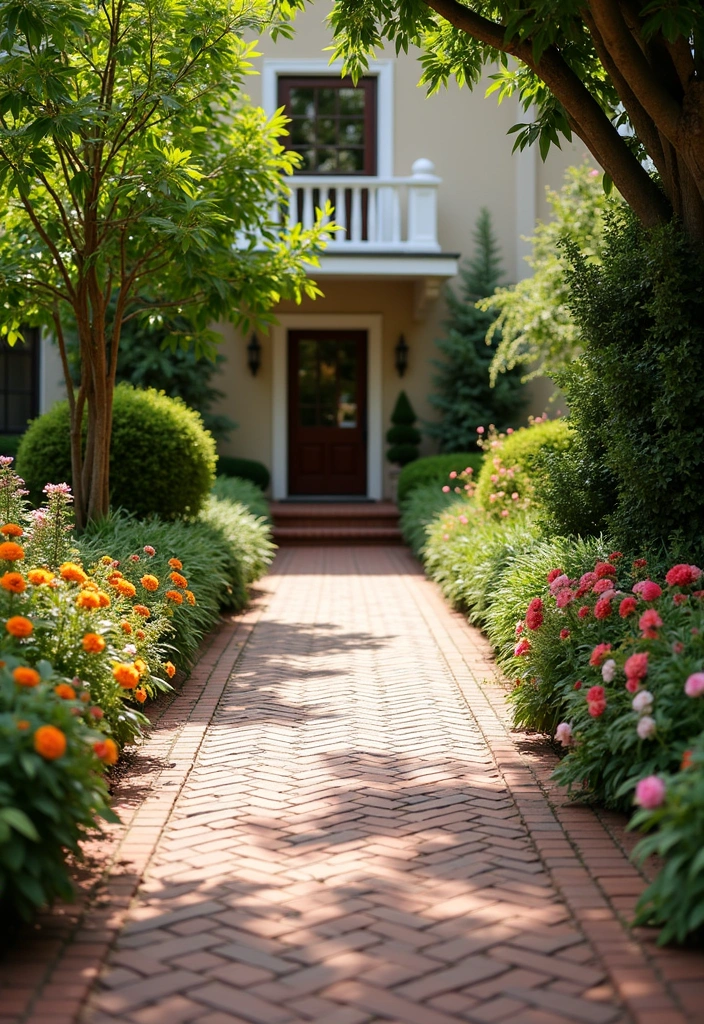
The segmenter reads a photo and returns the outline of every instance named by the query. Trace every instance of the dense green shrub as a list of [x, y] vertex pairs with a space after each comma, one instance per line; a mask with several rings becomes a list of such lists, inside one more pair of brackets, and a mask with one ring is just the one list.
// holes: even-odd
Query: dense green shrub
[[227, 476], [218, 476], [211, 491], [215, 497], [234, 503], [239, 503], [255, 516], [269, 520], [270, 516], [269, 504], [261, 489], [249, 479]]
[[490, 380], [490, 366], [501, 338], [501, 329], [495, 331], [491, 342], [487, 345], [487, 333], [498, 311], [492, 306], [483, 310], [476, 308], [477, 301], [493, 294], [502, 277], [501, 262], [489, 212], [484, 208], [479, 215], [474, 234], [475, 256], [460, 268], [461, 291], [459, 295], [450, 288], [446, 289], [445, 297], [450, 315], [444, 325], [447, 333], [435, 343], [443, 358], [431, 360], [437, 372], [433, 377], [434, 392], [429, 395], [429, 404], [439, 412], [439, 420], [424, 423], [425, 433], [439, 442], [441, 451], [454, 452], [472, 447], [476, 439], [476, 427], [492, 422], [503, 429], [517, 422], [524, 403], [520, 374], [513, 369], [501, 374], [493, 386]]
[[474, 476], [479, 472], [484, 457], [481, 451], [437, 455], [420, 458], [403, 467], [398, 477], [397, 502], [402, 506], [413, 490], [417, 487], [432, 483], [438, 483], [438, 488], [450, 483], [448, 478], [451, 471], [458, 473], [471, 466]]
[[217, 473], [228, 477], [235, 477], [253, 482], [263, 491], [267, 490], [270, 480], [270, 473], [266, 466], [258, 461], [228, 456], [218, 456]]
[[[580, 464], [572, 469], [572, 480], [581, 474], [586, 488], [595, 492], [597, 509], [612, 506], [605, 522], [620, 546], [646, 546], [678, 536], [690, 544], [690, 555], [701, 549], [704, 532], [704, 377], [697, 370], [704, 361], [704, 256], [685, 237], [675, 224], [648, 232], [629, 215], [611, 221], [601, 268], [589, 263], [574, 247], [568, 250], [573, 269], [569, 277], [572, 309], [585, 343], [583, 358], [557, 379], [567, 396], [571, 423], [581, 442], [574, 452]], [[554, 529], [573, 526], [557, 509], [554, 515]]]
[[537, 487], [545, 473], [545, 459], [548, 453], [568, 449], [572, 442], [572, 435], [567, 423], [562, 418], [550, 421], [540, 417], [528, 427], [498, 435], [490, 434], [484, 442], [486, 456], [477, 480], [475, 498], [477, 505], [491, 515], [498, 518], [522, 512], [537, 504]]
[[19, 434], [16, 435], [0, 435], [0, 455], [11, 456], [15, 458], [23, 435]]
[[389, 462], [403, 466], [418, 458], [418, 446], [421, 440], [421, 435], [414, 425], [417, 418], [410, 401], [405, 392], [400, 391], [391, 416], [392, 427], [387, 431], [386, 439], [390, 446], [386, 456]]
[[[166, 520], [195, 515], [204, 505], [213, 482], [216, 459], [214, 439], [204, 428], [199, 414], [190, 409], [179, 399], [170, 398], [153, 390], [141, 391], [122, 383], [115, 390], [110, 468], [111, 503], [139, 516], [155, 514]], [[18, 471], [27, 483], [32, 499], [38, 501], [46, 481], [56, 482], [71, 481], [68, 402], [61, 402], [31, 423], [20, 444], [17, 461]]]
[[399, 524], [404, 539], [416, 556], [421, 556], [427, 539], [427, 529], [441, 511], [445, 510], [456, 501], [456, 496], [453, 492], [445, 493], [438, 482], [421, 484], [413, 488], [408, 494], [402, 506]]

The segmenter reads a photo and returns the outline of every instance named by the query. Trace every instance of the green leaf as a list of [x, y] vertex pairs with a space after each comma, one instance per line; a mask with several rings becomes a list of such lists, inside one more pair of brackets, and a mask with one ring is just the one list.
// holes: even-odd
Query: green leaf
[[38, 842], [40, 837], [34, 825], [31, 820], [24, 812], [17, 808], [9, 807], [0, 809], [0, 818], [16, 831], [32, 841]]

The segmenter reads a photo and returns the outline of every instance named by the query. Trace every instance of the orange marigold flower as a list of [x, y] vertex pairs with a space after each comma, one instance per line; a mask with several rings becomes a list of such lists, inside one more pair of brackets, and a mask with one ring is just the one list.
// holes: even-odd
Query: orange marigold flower
[[51, 571], [41, 568], [30, 569], [27, 575], [28, 579], [31, 584], [37, 586], [44, 584], [49, 584], [55, 577]]
[[183, 568], [183, 564], [179, 559], [175, 558], [171, 558], [168, 562], [169, 565], [172, 569], [179, 570]]
[[92, 590], [98, 592], [98, 584], [94, 580], [87, 578], [82, 584], [83, 589]]
[[30, 726], [30, 722], [26, 720], [21, 719], [16, 722], [16, 728], [20, 731], [26, 731]]
[[12, 674], [15, 681], [18, 685], [30, 688], [38, 685], [40, 681], [40, 673], [33, 668], [26, 666], [18, 666], [13, 670]]
[[64, 580], [81, 584], [85, 583], [88, 578], [81, 566], [72, 562], [64, 562], [59, 568], [59, 573]]
[[132, 627], [128, 621], [124, 621], [120, 623], [120, 627], [125, 634], [132, 634]]
[[188, 582], [186, 578], [179, 573], [174, 571], [175, 572], [170, 573], [170, 578], [174, 585], [180, 588], [184, 589], [188, 586]]
[[144, 703], [147, 698], [147, 694], [146, 690], [142, 687], [138, 687], [134, 692], [134, 696], [136, 700], [140, 703]]
[[81, 590], [77, 596], [76, 603], [80, 608], [89, 609], [97, 609], [100, 605], [100, 598], [97, 592], [90, 590]]
[[87, 703], [90, 701], [90, 695], [89, 691], [85, 690], [80, 693], [79, 697], [82, 702]]
[[150, 609], [146, 606], [141, 604], [137, 604], [133, 607], [133, 611], [137, 614], [145, 618], [149, 618], [151, 614]]
[[136, 587], [132, 583], [125, 579], [117, 580], [115, 587], [119, 593], [123, 596], [130, 598], [136, 596]]
[[0, 533], [7, 537], [21, 537], [24, 531], [22, 527], [17, 524], [9, 523], [0, 527]]
[[100, 653], [105, 649], [106, 643], [103, 637], [95, 633], [89, 632], [82, 637], [82, 645], [85, 652], [95, 654]]
[[195, 596], [191, 590], [185, 590], [185, 596], [188, 602], [192, 606], [196, 604], [196, 600]]
[[12, 593], [22, 593], [26, 588], [26, 583], [22, 575], [16, 572], [6, 572], [0, 579], [0, 587]]
[[145, 630], [139, 629], [136, 631], [136, 635], [138, 639], [142, 640], [144, 639], [146, 635], [144, 631]]
[[58, 685], [54, 688], [54, 692], [63, 699], [71, 700], [76, 699], [76, 690], [69, 684], [63, 683]]
[[157, 590], [159, 585], [159, 581], [157, 577], [151, 574], [147, 574], [142, 577], [140, 582], [145, 589], [152, 592]]
[[125, 689], [134, 689], [137, 685], [139, 681], [139, 671], [133, 664], [119, 663], [113, 667], [113, 675], [119, 686]]
[[8, 619], [5, 625], [7, 632], [11, 635], [18, 638], [25, 638], [30, 636], [33, 632], [33, 624], [27, 617], [17, 615]]
[[109, 607], [111, 603], [111, 599], [108, 594], [101, 590], [98, 590], [99, 605], [102, 609], [102, 607]]
[[123, 574], [117, 570], [113, 570], [107, 577], [108, 583], [112, 586], [116, 586], [119, 580], [123, 578]]
[[93, 750], [96, 755], [104, 764], [113, 765], [117, 762], [119, 754], [119, 750], [115, 741], [110, 738], [106, 738], [105, 740], [97, 742], [93, 744]]
[[176, 668], [171, 661], [167, 661], [164, 666], [167, 674], [172, 679], [176, 672]]
[[148, 667], [146, 663], [143, 659], [137, 658], [134, 663], [136, 669], [137, 669], [141, 676], [145, 674], [148, 670]]
[[11, 541], [0, 543], [0, 560], [11, 561], [15, 561], [24, 559], [25, 553], [23, 547], [16, 543]]
[[165, 598], [179, 605], [183, 603], [183, 597], [178, 591], [170, 590], [165, 593]]
[[52, 725], [43, 725], [37, 729], [34, 735], [34, 748], [38, 754], [48, 760], [54, 760], [60, 758], [66, 751], [67, 743], [65, 734], [59, 729]]

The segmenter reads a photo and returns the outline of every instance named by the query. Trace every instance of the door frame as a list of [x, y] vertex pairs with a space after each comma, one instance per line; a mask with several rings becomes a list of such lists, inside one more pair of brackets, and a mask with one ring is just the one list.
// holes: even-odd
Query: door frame
[[383, 491], [382, 380], [382, 316], [378, 314], [279, 314], [278, 323], [271, 330], [272, 350], [272, 494], [275, 501], [288, 498], [288, 330], [366, 330], [367, 337], [367, 497], [373, 500], [381, 500]]

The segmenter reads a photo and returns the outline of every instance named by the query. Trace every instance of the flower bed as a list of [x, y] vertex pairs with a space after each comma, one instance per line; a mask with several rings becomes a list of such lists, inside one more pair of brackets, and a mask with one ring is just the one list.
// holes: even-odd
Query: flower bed
[[[267, 526], [242, 507], [214, 496], [200, 520], [190, 523], [141, 522], [127, 516], [113, 516], [75, 544], [72, 537], [70, 489], [64, 484], [45, 486], [46, 504], [31, 511], [24, 501], [23, 481], [11, 469], [12, 458], [0, 457], [0, 906], [28, 917], [38, 906], [72, 893], [65, 855], [79, 852], [79, 842], [101, 817], [111, 817], [103, 771], [116, 762], [123, 744], [140, 741], [149, 722], [140, 709], [146, 700], [169, 687], [178, 667], [186, 666], [205, 630], [212, 626], [220, 605], [240, 606], [245, 585], [259, 573], [272, 555]], [[235, 546], [244, 536], [250, 551], [237, 555]]]

